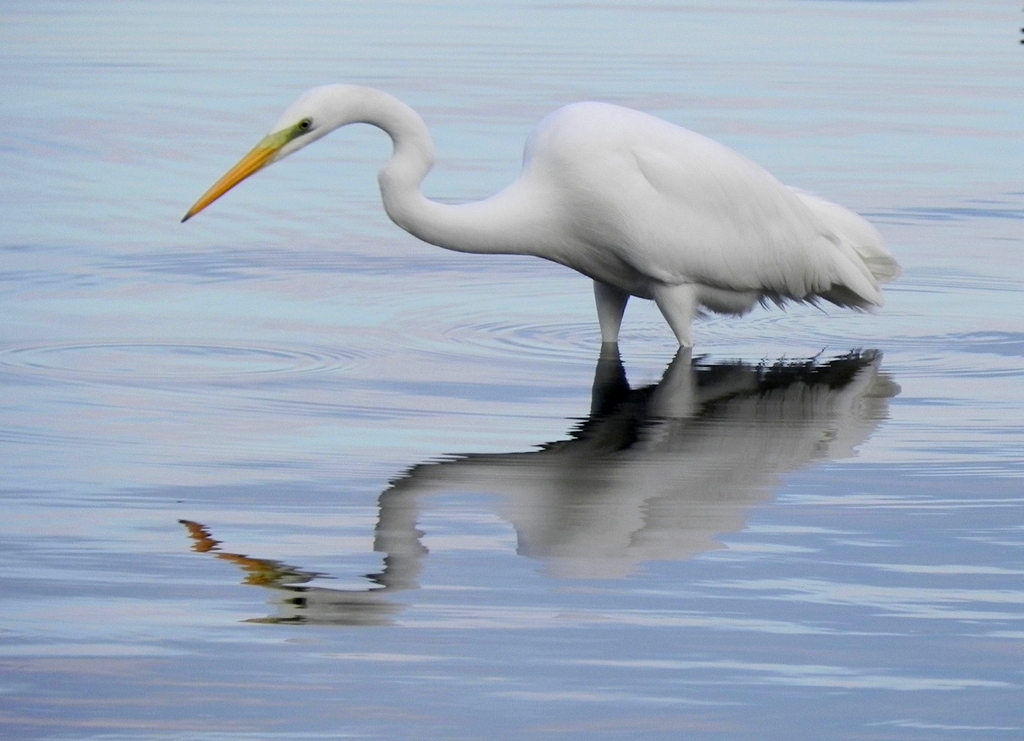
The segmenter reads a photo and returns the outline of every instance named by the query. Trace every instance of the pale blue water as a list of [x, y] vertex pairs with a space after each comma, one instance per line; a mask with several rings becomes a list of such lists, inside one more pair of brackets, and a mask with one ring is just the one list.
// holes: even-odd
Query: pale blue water
[[[0, 11], [1, 102], [0, 413], [0, 737], [16, 739], [487, 739], [558, 738], [1017, 739], [1024, 736], [1024, 259], [1024, 54], [1021, 6], [997, 2], [756, 2], [621, 4], [541, 2], [295, 2], [7, 2]], [[676, 358], [672, 334], [649, 304], [627, 311], [619, 359], [600, 355], [589, 281], [559, 267], [527, 259], [454, 255], [417, 242], [386, 220], [374, 176], [388, 152], [386, 137], [365, 127], [344, 131], [247, 182], [185, 226], [179, 217], [304, 88], [337, 80], [381, 86], [420, 109], [435, 136], [440, 162], [426, 189], [439, 199], [481, 198], [512, 180], [531, 124], [562, 103], [598, 98], [642, 108], [726, 142], [792, 183], [852, 207], [877, 223], [906, 271], [875, 316], [800, 309], [698, 323], [695, 357]]]

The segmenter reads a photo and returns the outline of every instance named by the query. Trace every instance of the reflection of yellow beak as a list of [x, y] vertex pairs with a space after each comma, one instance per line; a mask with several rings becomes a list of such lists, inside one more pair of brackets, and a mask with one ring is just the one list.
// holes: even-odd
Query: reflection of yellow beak
[[271, 160], [291, 138], [289, 130], [269, 135], [260, 142], [232, 168], [213, 185], [191, 208], [183, 218], [182, 222], [186, 221], [216, 200], [233, 187], [256, 172], [270, 164]]

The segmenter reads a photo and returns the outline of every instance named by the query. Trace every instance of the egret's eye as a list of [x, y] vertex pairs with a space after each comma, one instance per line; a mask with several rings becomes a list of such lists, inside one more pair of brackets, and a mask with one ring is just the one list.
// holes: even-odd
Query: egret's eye
[[298, 125], [298, 129], [303, 132], [308, 131], [312, 128], [312, 119], [306, 118], [300, 121]]

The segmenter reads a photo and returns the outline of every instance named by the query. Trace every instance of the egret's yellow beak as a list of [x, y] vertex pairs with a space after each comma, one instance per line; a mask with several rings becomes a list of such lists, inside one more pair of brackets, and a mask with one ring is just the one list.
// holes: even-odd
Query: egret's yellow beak
[[232, 168], [209, 189], [199, 199], [182, 218], [182, 222], [186, 221], [216, 200], [233, 187], [256, 172], [273, 162], [276, 154], [290, 141], [294, 138], [294, 133], [290, 128], [268, 135], [262, 140]]

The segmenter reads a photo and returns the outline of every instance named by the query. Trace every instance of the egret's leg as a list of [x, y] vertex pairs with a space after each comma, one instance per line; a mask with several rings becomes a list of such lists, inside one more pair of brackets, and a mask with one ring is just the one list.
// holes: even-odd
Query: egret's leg
[[614, 287], [598, 281], [594, 281], [594, 288], [597, 311], [602, 338], [602, 343], [617, 343], [623, 314], [630, 294]]
[[655, 284], [653, 288], [654, 300], [676, 336], [681, 347], [692, 347], [691, 324], [696, 312], [697, 300], [697, 291], [695, 286], [691, 284], [670, 285], [664, 284]]

